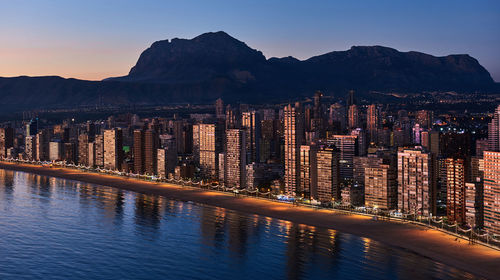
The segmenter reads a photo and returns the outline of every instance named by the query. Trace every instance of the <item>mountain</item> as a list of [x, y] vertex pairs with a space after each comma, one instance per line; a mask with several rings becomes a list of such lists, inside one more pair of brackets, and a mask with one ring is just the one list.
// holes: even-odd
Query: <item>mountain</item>
[[355, 46], [345, 51], [335, 51], [303, 60], [290, 57], [266, 59], [263, 54], [221, 31], [202, 34], [192, 39], [177, 39], [157, 41], [141, 54], [136, 64], [126, 76], [111, 78], [96, 82], [56, 77], [30, 77], [0, 78], [0, 106], [12, 108], [55, 107], [81, 105], [94, 105], [98, 103], [121, 105], [128, 104], [151, 104], [179, 102], [191, 102], [198, 103], [211, 102], [220, 96], [231, 102], [266, 102], [272, 100], [288, 100], [303, 96], [308, 96], [318, 88], [328, 94], [343, 96], [348, 89], [355, 89], [362, 93], [370, 91], [397, 91], [409, 93], [423, 91], [454, 91], [461, 92], [480, 91], [485, 92], [498, 91], [500, 87], [493, 80], [487, 70], [469, 55], [451, 55], [439, 57], [417, 52], [400, 52], [394, 49], [380, 46]]

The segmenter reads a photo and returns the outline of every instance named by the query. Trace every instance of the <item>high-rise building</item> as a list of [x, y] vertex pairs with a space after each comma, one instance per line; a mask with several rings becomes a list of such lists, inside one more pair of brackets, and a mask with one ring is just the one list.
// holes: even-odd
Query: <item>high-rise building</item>
[[237, 108], [233, 108], [228, 104], [226, 107], [226, 113], [225, 111], [226, 117], [226, 129], [230, 129], [239, 128], [240, 126], [239, 112]]
[[377, 143], [378, 141], [378, 132], [380, 124], [380, 114], [378, 106], [376, 104], [372, 104], [368, 106], [367, 111], [367, 130], [370, 141], [371, 142]]
[[491, 122], [488, 125], [488, 141], [489, 151], [500, 151], [500, 105], [499, 105], [494, 112]]
[[466, 220], [465, 214], [466, 212], [466, 203], [465, 199], [466, 193], [465, 183], [468, 181], [467, 174], [467, 164], [465, 160], [461, 158], [447, 158], [445, 161], [446, 168], [446, 172], [447, 196], [447, 206], [446, 208], [448, 221], [452, 222], [456, 222], [459, 224], [464, 224]]
[[311, 198], [312, 189], [314, 191], [317, 187], [317, 161], [316, 163], [317, 156], [317, 147], [314, 145], [301, 145], [300, 150], [300, 184], [297, 190], [297, 195], [301, 195], [305, 198]]
[[122, 140], [122, 130], [115, 128], [113, 129], [108, 129], [104, 131], [104, 168], [112, 170], [120, 170], [123, 159]]
[[[93, 168], [96, 167], [96, 155], [95, 142], [91, 142], [89, 143], [88, 144], [88, 166]], [[94, 137], [95, 139], [95, 136]]]
[[349, 129], [354, 129], [360, 127], [359, 112], [357, 105], [352, 105], [348, 107], [348, 125]]
[[0, 128], [0, 158], [5, 157], [7, 157], [7, 149], [8, 149], [14, 146], [14, 132], [13, 128], [9, 127], [5, 128]]
[[316, 190], [312, 189], [312, 194], [313, 198], [320, 202], [325, 203], [332, 202], [332, 200], [339, 200], [341, 195], [340, 185], [339, 178], [339, 168], [338, 164], [339, 160], [339, 153], [337, 149], [328, 147], [326, 148], [322, 148], [317, 151], [317, 168], [316, 166], [317, 174], [317, 185]]
[[289, 195], [295, 195], [300, 181], [299, 170], [300, 161], [299, 160], [300, 146], [303, 141], [304, 129], [301, 111], [299, 102], [294, 107], [290, 104], [284, 107], [284, 137], [285, 141], [284, 152], [284, 158], [285, 174], [284, 178], [285, 188], [285, 192]]
[[375, 208], [386, 210], [395, 209], [397, 206], [397, 189], [396, 170], [389, 164], [379, 164], [378, 166], [366, 167], [364, 171], [365, 177], [364, 184], [365, 202], [365, 206]]
[[483, 155], [484, 181], [484, 228], [491, 234], [500, 234], [500, 152], [492, 151], [485, 151]]
[[218, 157], [219, 159], [219, 169], [218, 167], [219, 172], [218, 176], [219, 182], [221, 185], [224, 181], [225, 183], [225, 153], [219, 153]]
[[424, 215], [435, 214], [435, 188], [433, 184], [433, 172], [431, 155], [419, 149], [401, 149], [398, 153], [398, 209], [403, 213], [417, 215]]
[[339, 149], [340, 153], [339, 165], [340, 171], [340, 178], [344, 181], [348, 181], [353, 179], [353, 161], [354, 157], [357, 153], [357, 136], [353, 135], [334, 135], [329, 139], [327, 140], [328, 144], [333, 144]]
[[157, 151], [159, 147], [159, 138], [157, 132], [153, 129], [148, 129], [144, 135], [144, 155], [145, 169], [145, 173], [150, 174], [157, 174]]
[[96, 166], [101, 168], [104, 167], [104, 135], [102, 134], [98, 134], [100, 135], [96, 135], [95, 142], [95, 164]]
[[175, 146], [175, 141], [169, 141], [164, 147], [157, 150], [157, 158], [158, 162], [157, 167], [157, 173], [160, 178], [168, 178], [168, 174], [173, 173], [177, 164], [177, 150]]
[[224, 107], [224, 103], [222, 99], [220, 98], [218, 98], [215, 103], [216, 118], [221, 119], [223, 119], [225, 116]]
[[194, 125], [193, 126], [193, 142], [192, 151], [193, 157], [195, 164], [199, 165], [200, 161], [200, 124], [196, 124]]
[[178, 154], [186, 154], [191, 152], [193, 139], [192, 138], [192, 125], [191, 125], [184, 120], [175, 120], [173, 123], [173, 131], [174, 137], [176, 140], [176, 145], [178, 152]]
[[475, 155], [478, 157], [482, 158], [483, 154], [484, 151], [489, 150], [488, 141], [487, 137], [483, 139], [477, 139], [475, 142]]
[[256, 162], [260, 162], [259, 158], [260, 154], [259, 152], [261, 132], [260, 134], [260, 118], [258, 112], [254, 111], [248, 111], [242, 113], [242, 127], [245, 131], [246, 137], [247, 163]]
[[371, 154], [371, 155], [363, 157], [354, 157], [353, 160], [353, 185], [354, 187], [358, 187], [364, 189], [365, 183], [365, 169], [371, 167], [377, 167], [382, 164], [383, 164], [383, 158], [378, 157], [375, 155]]
[[89, 156], [88, 155], [88, 150], [89, 136], [86, 134], [80, 134], [78, 137], [78, 163], [82, 165], [86, 166], [89, 164], [88, 161]]
[[365, 131], [361, 128], [352, 129], [350, 135], [358, 137], [357, 138], [357, 155], [360, 156], [365, 156], [367, 152], [367, 145], [368, 143]]
[[25, 137], [25, 149], [26, 159], [31, 160], [35, 160], [36, 158], [36, 136], [31, 136], [31, 135]]
[[226, 146], [225, 161], [224, 165], [225, 171], [224, 177], [226, 186], [229, 187], [245, 188], [246, 182], [246, 144], [245, 142], [246, 138], [245, 131], [240, 129], [227, 129], [226, 132]]
[[355, 105], [356, 103], [355, 95], [355, 91], [354, 90], [350, 90], [348, 94], [347, 101], [346, 103], [348, 107], [352, 105]]
[[347, 117], [346, 109], [343, 105], [339, 103], [335, 103], [330, 106], [329, 113], [329, 124], [333, 127], [335, 132], [339, 133], [343, 132], [346, 128], [347, 127], [346, 122], [346, 115]]
[[39, 130], [37, 134], [36, 135], [36, 159], [39, 161], [44, 161], [49, 160], [49, 140], [50, 138], [49, 133], [47, 130], [43, 129], [44, 130]]
[[221, 153], [223, 149], [222, 142], [223, 144], [223, 127], [218, 124], [199, 124], [197, 128], [199, 132], [199, 164], [202, 176], [209, 179], [215, 179], [218, 177], [219, 159], [219, 153]]
[[68, 163], [73, 163], [73, 164], [77, 162], [77, 149], [75, 143], [69, 142], [63, 144], [63, 160], [67, 162]]
[[465, 183], [465, 219], [466, 219], [465, 223], [474, 228], [483, 226], [483, 185], [479, 181], [475, 183]]
[[49, 143], [49, 157], [50, 161], [58, 161], [62, 159], [62, 145], [60, 141], [53, 141]]
[[133, 150], [134, 168], [134, 172], [137, 174], [144, 174], [145, 170], [145, 147], [144, 134], [144, 130], [140, 129], [135, 129], [133, 135]]

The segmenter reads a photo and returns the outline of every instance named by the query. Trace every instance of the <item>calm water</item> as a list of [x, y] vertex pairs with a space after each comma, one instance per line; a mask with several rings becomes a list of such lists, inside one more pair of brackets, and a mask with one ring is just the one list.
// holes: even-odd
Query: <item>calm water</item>
[[244, 214], [224, 209], [186, 202], [173, 201], [159, 196], [151, 196], [78, 182], [23, 173], [0, 170], [0, 279], [399, 279], [434, 279], [473, 278], [473, 276], [417, 255], [364, 238], [331, 230], [317, 228], [259, 216]]

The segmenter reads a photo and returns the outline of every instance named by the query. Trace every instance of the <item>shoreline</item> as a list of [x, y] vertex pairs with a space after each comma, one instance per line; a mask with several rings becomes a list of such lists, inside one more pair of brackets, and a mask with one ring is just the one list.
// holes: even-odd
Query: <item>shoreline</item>
[[307, 225], [331, 229], [361, 237], [369, 238], [387, 245], [407, 250], [480, 277], [494, 279], [500, 275], [500, 251], [489, 248], [480, 244], [470, 245], [467, 241], [437, 230], [398, 221], [373, 220], [371, 217], [358, 214], [344, 214], [327, 210], [321, 210], [249, 197], [236, 197], [231, 194], [165, 183], [149, 182], [135, 179], [102, 174], [84, 172], [79, 170], [56, 167], [48, 167], [25, 164], [0, 162], [0, 169], [25, 172], [46, 176], [54, 177], [113, 187], [145, 194], [161, 195], [169, 199], [195, 202], [251, 214], [255, 214]]

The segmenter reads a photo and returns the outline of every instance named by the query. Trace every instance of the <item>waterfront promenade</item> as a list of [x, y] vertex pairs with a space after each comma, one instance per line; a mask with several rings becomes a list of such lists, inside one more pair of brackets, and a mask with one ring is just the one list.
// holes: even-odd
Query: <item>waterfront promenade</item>
[[325, 209], [316, 209], [249, 197], [237, 197], [232, 194], [166, 183], [150, 182], [131, 178], [95, 173], [86, 172], [74, 169], [14, 163], [0, 162], [0, 168], [62, 178], [123, 189], [148, 194], [161, 195], [167, 198], [185, 201], [191, 201], [252, 214], [256, 214], [308, 225], [327, 228], [368, 238], [393, 246], [402, 248], [469, 272], [475, 275], [495, 280], [500, 274], [500, 251], [480, 245], [470, 245], [468, 241], [453, 236], [434, 229], [397, 221], [391, 221], [375, 220], [368, 216], [351, 213], [347, 214]]

